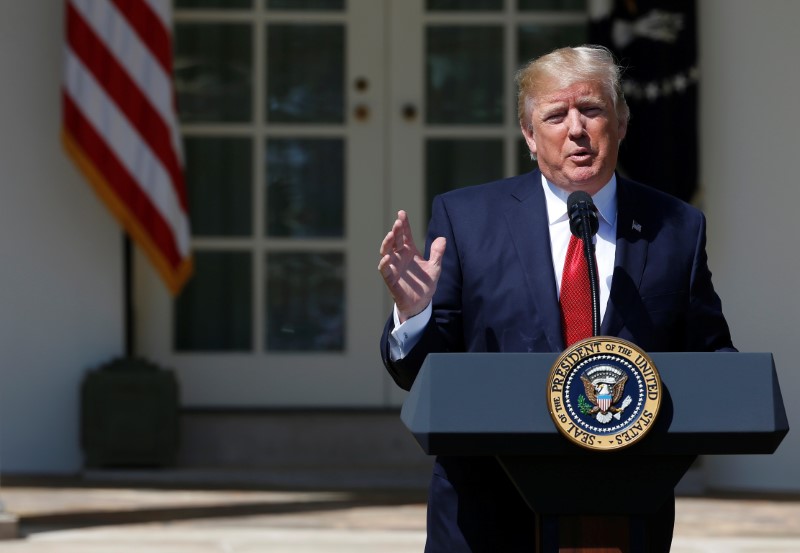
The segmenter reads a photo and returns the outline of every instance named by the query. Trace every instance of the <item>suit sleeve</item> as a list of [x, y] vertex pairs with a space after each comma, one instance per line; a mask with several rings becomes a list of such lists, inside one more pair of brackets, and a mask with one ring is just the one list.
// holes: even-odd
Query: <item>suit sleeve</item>
[[690, 282], [689, 313], [686, 326], [686, 342], [688, 351], [737, 351], [732, 342], [728, 325], [722, 311], [721, 300], [713, 288], [706, 250], [706, 221], [705, 216], [701, 214], [701, 221], [699, 227]]
[[410, 352], [401, 360], [392, 361], [389, 356], [388, 337], [394, 327], [393, 317], [390, 316], [384, 328], [380, 343], [381, 356], [385, 367], [399, 387], [409, 390], [429, 352], [456, 352], [465, 350], [461, 320], [462, 282], [457, 240], [445, 202], [441, 196], [437, 196], [432, 203], [432, 213], [427, 235], [425, 253], [427, 259], [430, 254], [430, 246], [434, 239], [441, 236], [446, 238], [447, 243], [442, 263], [442, 271], [433, 300], [433, 313], [418, 342]]

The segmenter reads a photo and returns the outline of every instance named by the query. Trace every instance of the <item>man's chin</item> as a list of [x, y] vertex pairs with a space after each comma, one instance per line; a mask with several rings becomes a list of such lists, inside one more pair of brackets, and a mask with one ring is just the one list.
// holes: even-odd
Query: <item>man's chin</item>
[[567, 175], [563, 186], [560, 187], [570, 192], [579, 191], [584, 191], [592, 195], [598, 191], [610, 180], [610, 176], [607, 178], [603, 178], [595, 170], [584, 172], [575, 172]]

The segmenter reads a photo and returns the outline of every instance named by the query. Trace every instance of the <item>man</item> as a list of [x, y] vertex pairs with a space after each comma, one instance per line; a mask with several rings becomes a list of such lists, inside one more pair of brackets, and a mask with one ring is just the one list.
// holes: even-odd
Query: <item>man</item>
[[[676, 199], [615, 174], [619, 142], [625, 137], [629, 112], [621, 90], [619, 70], [609, 52], [601, 47], [562, 48], [529, 63], [518, 72], [519, 98], [518, 107], [521, 130], [539, 169], [525, 175], [450, 192], [434, 199], [427, 243], [428, 260], [419, 253], [412, 237], [406, 213], [401, 212], [381, 245], [379, 270], [396, 304], [380, 343], [385, 366], [400, 387], [410, 388], [428, 352], [559, 352], [566, 346], [559, 297], [570, 235], [565, 198], [580, 189], [592, 195], [601, 222], [595, 241], [600, 288], [601, 334], [622, 337], [651, 352], [733, 350], [728, 328], [712, 285], [705, 250], [705, 218], [699, 211]], [[438, 457], [436, 461], [429, 494], [427, 552], [534, 552], [535, 518], [493, 458]], [[652, 521], [653, 551], [669, 551], [674, 517], [674, 503], [670, 501]]]

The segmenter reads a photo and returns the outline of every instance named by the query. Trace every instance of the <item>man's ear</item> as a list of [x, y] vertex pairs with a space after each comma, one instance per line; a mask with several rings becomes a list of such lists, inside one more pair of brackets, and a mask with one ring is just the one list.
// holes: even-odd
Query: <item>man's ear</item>
[[532, 125], [526, 125], [521, 123], [520, 125], [522, 133], [528, 146], [530, 152], [534, 157], [537, 152], [536, 144], [536, 140], [534, 135]]
[[618, 125], [618, 138], [620, 142], [623, 140], [626, 135], [627, 131], [627, 126], [628, 122], [627, 119], [623, 120], [619, 118]]

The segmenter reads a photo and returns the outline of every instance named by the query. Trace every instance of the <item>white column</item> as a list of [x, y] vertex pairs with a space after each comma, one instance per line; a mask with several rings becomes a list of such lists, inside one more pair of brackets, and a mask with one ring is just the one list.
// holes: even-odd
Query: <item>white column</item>
[[[800, 203], [800, 123], [797, 24], [800, 19], [800, 3], [793, 0], [700, 0], [699, 5], [699, 37], [701, 76], [701, 123], [700, 127], [702, 204], [709, 218], [709, 261], [737, 347], [742, 351], [773, 351], [790, 423], [795, 425], [774, 456], [711, 457], [705, 463], [708, 488], [730, 490], [800, 492], [800, 403], [795, 399], [800, 393], [800, 359], [796, 350], [800, 339], [800, 247], [798, 243], [798, 207]], [[748, 409], [748, 382], [740, 382], [741, 396], [730, 398], [730, 410]]]
[[0, 2], [0, 73], [4, 78], [0, 91], [0, 250], [2, 257], [0, 280], [0, 427], [3, 473], [44, 474], [75, 474], [82, 466], [79, 426], [79, 387], [85, 372], [123, 352], [122, 265], [122, 232], [62, 148], [59, 139], [61, 115], [60, 94], [64, 2], [32, 0], [24, 2]]

